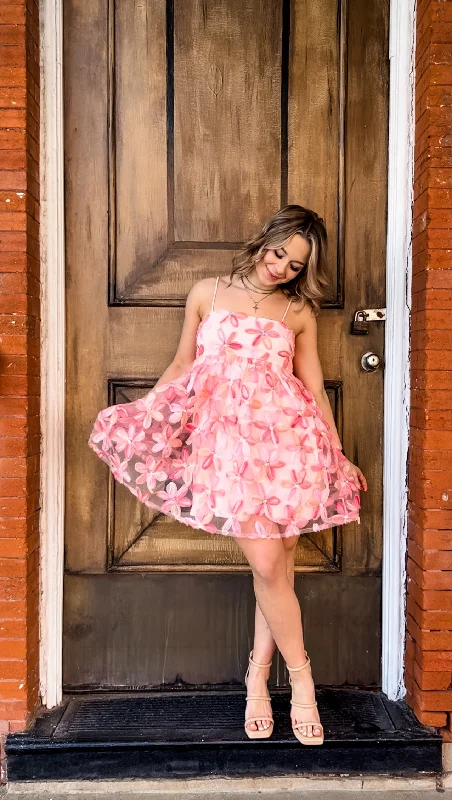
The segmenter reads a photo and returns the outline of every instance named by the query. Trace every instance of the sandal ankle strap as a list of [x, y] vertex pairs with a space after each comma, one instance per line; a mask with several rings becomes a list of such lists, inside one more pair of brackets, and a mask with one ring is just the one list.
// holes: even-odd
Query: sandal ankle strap
[[252, 650], [249, 655], [249, 663], [259, 668], [267, 668], [271, 667], [272, 663], [272, 662], [265, 664], [260, 663], [255, 661], [252, 657], [253, 650]]
[[289, 667], [286, 663], [286, 667], [289, 672], [298, 672], [310, 665], [310, 659], [305, 650], [306, 658], [306, 659], [305, 663], [300, 666], [293, 668]]
[[311, 708], [317, 706], [317, 702], [315, 702], [311, 704], [302, 704], [291, 700], [290, 703], [292, 706], [300, 708]]
[[271, 702], [271, 698], [269, 695], [263, 696], [262, 696], [247, 694], [246, 699], [247, 700], [260, 700], [267, 701]]

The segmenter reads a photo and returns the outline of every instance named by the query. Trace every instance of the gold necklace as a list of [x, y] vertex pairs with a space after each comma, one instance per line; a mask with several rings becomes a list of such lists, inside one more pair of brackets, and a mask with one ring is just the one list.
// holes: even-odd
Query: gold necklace
[[245, 284], [243, 278], [245, 278], [255, 291], [262, 294], [271, 294], [275, 292], [278, 287], [274, 289], [263, 289], [255, 286], [249, 278], [248, 276], [241, 276], [241, 280], [244, 286]]
[[264, 295], [260, 300], [256, 301], [252, 298], [250, 294], [250, 290], [248, 288], [245, 284], [242, 278], [241, 279], [245, 290], [250, 297], [250, 299], [253, 305], [253, 308], [255, 313], [255, 315], [258, 310], [258, 307], [261, 302], [269, 295], [275, 293], [279, 287], [276, 287], [270, 291], [266, 291]]

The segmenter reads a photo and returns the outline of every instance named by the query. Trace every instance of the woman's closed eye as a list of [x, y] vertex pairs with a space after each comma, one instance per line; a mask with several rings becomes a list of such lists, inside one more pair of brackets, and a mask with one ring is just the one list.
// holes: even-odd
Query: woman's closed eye
[[[291, 264], [291, 269], [295, 272], [299, 272], [302, 268], [303, 265]], [[277, 258], [280, 259], [284, 257], [284, 253], [280, 253], [276, 250], [274, 250], [274, 252]]]

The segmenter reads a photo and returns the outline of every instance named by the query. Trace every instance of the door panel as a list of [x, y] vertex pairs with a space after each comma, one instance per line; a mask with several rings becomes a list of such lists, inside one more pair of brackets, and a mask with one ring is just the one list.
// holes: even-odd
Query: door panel
[[[374, 684], [379, 682], [380, 580], [382, 550], [382, 462], [383, 374], [362, 372], [359, 358], [368, 349], [383, 355], [383, 323], [370, 324], [368, 337], [350, 336], [350, 323], [357, 308], [384, 307], [387, 169], [388, 73], [388, 3], [291, 0], [67, 0], [65, 7], [65, 140], [67, 292], [67, 387], [65, 595], [65, 684], [69, 687], [154, 685], [173, 681], [177, 675], [191, 683], [207, 683], [221, 681], [237, 681], [244, 670], [252, 629], [250, 572], [233, 539], [193, 530], [147, 508], [116, 482], [86, 444], [99, 409], [146, 394], [169, 363], [178, 344], [186, 295], [195, 279], [227, 272], [233, 255], [264, 220], [286, 201], [312, 207], [324, 217], [329, 235], [329, 292], [319, 322], [319, 348], [327, 389], [347, 455], [362, 467], [371, 488], [362, 497], [361, 523], [302, 536], [296, 553], [297, 587], [303, 602], [306, 637], [325, 664], [322, 682]], [[276, 658], [274, 679], [283, 684], [286, 678]], [[219, 640], [211, 641], [217, 629], [229, 632]], [[350, 612], [362, 608], [350, 626]], [[116, 668], [108, 667], [112, 647]], [[109, 630], [106, 614], [115, 617]]]
[[[180, 574], [172, 575], [170, 594], [166, 575], [65, 575], [65, 598], [64, 671], [66, 685], [83, 690], [96, 687], [141, 688], [175, 684], [181, 689], [183, 680], [188, 685], [243, 683], [248, 653], [252, 646], [254, 615], [252, 580], [249, 575], [225, 574], [219, 582], [217, 575]], [[298, 582], [297, 593], [303, 609], [306, 629], [306, 647], [311, 656], [316, 684], [330, 685], [347, 683], [370, 686], [374, 684], [380, 658], [380, 577], [356, 576], [351, 592], [349, 576], [343, 575], [321, 577], [307, 574]], [[270, 681], [281, 686], [285, 681], [283, 663], [275, 657]], [[186, 640], [188, 630], [190, 634], [190, 646], [185, 645], [182, 658], [179, 643]], [[349, 646], [353, 635], [354, 645]]]

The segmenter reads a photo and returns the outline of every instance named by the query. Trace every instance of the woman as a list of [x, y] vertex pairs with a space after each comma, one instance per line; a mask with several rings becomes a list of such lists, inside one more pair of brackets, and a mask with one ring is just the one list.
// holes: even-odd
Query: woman
[[292, 688], [292, 725], [295, 736], [304, 744], [322, 744], [323, 738], [309, 661], [304, 645], [300, 607], [293, 588], [295, 548], [300, 535], [359, 520], [360, 490], [367, 491], [367, 482], [359, 467], [348, 461], [343, 452], [324, 385], [317, 347], [317, 318], [324, 289], [327, 236], [323, 221], [315, 212], [297, 205], [288, 205], [273, 215], [233, 262], [231, 274], [197, 281], [188, 294], [181, 337], [174, 359], [150, 392], [136, 401], [112, 406], [99, 412], [88, 444], [109, 466], [115, 478], [126, 486], [140, 501], [188, 525], [215, 534], [234, 536], [252, 569], [256, 596], [255, 637], [245, 681], [248, 689], [245, 730], [249, 738], [270, 737], [274, 725], [266, 682], [274, 650], [277, 645], [287, 664]]

